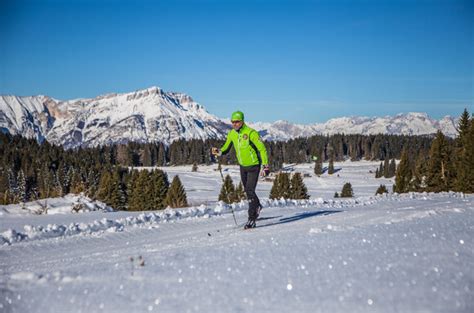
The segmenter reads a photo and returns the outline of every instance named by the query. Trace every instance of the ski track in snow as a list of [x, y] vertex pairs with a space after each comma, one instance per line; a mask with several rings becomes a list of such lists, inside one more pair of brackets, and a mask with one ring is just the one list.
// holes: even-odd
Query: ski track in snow
[[[26, 227], [28, 231], [19, 229], [2, 232], [3, 244], [0, 248], [0, 312], [7, 312], [472, 312], [474, 308], [474, 197], [456, 193], [422, 194], [414, 194], [365, 197], [345, 200], [267, 201], [257, 228], [247, 231], [235, 228], [230, 208], [223, 205], [146, 213], [93, 213], [107, 218], [87, 222], [87, 214], [69, 215], [79, 224], [83, 221], [84, 231], [68, 232], [62, 229], [70, 224]], [[246, 220], [246, 202], [234, 206], [239, 224]], [[140, 255], [145, 262], [144, 266], [138, 265]], [[121, 218], [109, 219], [116, 214]]]

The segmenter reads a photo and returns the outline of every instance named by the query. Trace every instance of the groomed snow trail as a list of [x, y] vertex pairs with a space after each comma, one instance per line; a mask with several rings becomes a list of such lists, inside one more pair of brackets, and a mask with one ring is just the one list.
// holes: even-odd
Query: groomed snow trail
[[[208, 218], [199, 217], [164, 219], [150, 223], [131, 224], [119, 230], [82, 233], [50, 238], [44, 237], [5, 244], [0, 247], [0, 312], [7, 312], [472, 312], [474, 308], [474, 196], [465, 197], [455, 194], [430, 194], [359, 200], [343, 205], [328, 203], [266, 207], [256, 229], [246, 231], [234, 228], [232, 214], [212, 215]], [[237, 212], [237, 220], [242, 223], [247, 219], [245, 209]], [[103, 213], [108, 220], [116, 213]], [[76, 219], [87, 218], [84, 214], [72, 216]], [[140, 255], [145, 263], [143, 267], [138, 264]]]

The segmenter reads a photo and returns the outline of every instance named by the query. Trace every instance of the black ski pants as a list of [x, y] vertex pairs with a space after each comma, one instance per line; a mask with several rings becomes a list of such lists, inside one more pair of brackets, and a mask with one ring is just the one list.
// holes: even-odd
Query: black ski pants
[[258, 209], [261, 205], [258, 197], [255, 191], [257, 184], [260, 172], [260, 165], [251, 166], [247, 167], [240, 166], [241, 180], [244, 187], [247, 198], [249, 202], [249, 207], [248, 211], [249, 219], [256, 219], [258, 214]]

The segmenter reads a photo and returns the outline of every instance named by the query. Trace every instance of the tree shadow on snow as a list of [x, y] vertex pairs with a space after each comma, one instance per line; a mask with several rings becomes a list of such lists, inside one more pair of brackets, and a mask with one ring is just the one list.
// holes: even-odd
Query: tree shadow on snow
[[[323, 167], [321, 173], [323, 174], [327, 172], [328, 171], [328, 167], [326, 166], [327, 167]], [[342, 170], [342, 168], [334, 168], [334, 173], [336, 173]]]
[[[261, 225], [257, 225], [257, 228], [271, 226], [288, 223], [298, 221], [307, 218], [318, 216], [322, 216], [329, 215], [341, 212], [344, 212], [341, 210], [324, 210], [326, 211], [306, 212], [298, 213], [292, 216], [279, 219], [277, 222]], [[271, 218], [267, 218], [265, 219], [269, 219]], [[274, 218], [276, 217], [271, 217]]]

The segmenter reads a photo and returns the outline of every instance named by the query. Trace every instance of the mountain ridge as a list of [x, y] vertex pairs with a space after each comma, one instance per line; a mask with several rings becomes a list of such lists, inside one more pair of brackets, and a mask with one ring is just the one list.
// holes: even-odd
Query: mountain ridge
[[[127, 93], [108, 93], [92, 98], [81, 98], [63, 101], [45, 95], [29, 96], [0, 95], [0, 131], [36, 139], [40, 142], [46, 140], [54, 144], [62, 145], [67, 148], [94, 146], [132, 141], [139, 142], [163, 142], [167, 144], [180, 139], [223, 139], [230, 128], [229, 122], [210, 113], [190, 96], [179, 92], [166, 92], [156, 86]], [[307, 137], [318, 134], [329, 135], [338, 133], [370, 135], [377, 134], [422, 135], [432, 134], [439, 130], [451, 137], [456, 136], [456, 118], [446, 116], [439, 120], [431, 119], [426, 112], [409, 112], [393, 116], [375, 117], [357, 116], [333, 118], [324, 123], [304, 124], [291, 123], [284, 120], [279, 120], [272, 123], [264, 122], [247, 123], [258, 130], [264, 140], [283, 141], [298, 137]]]

